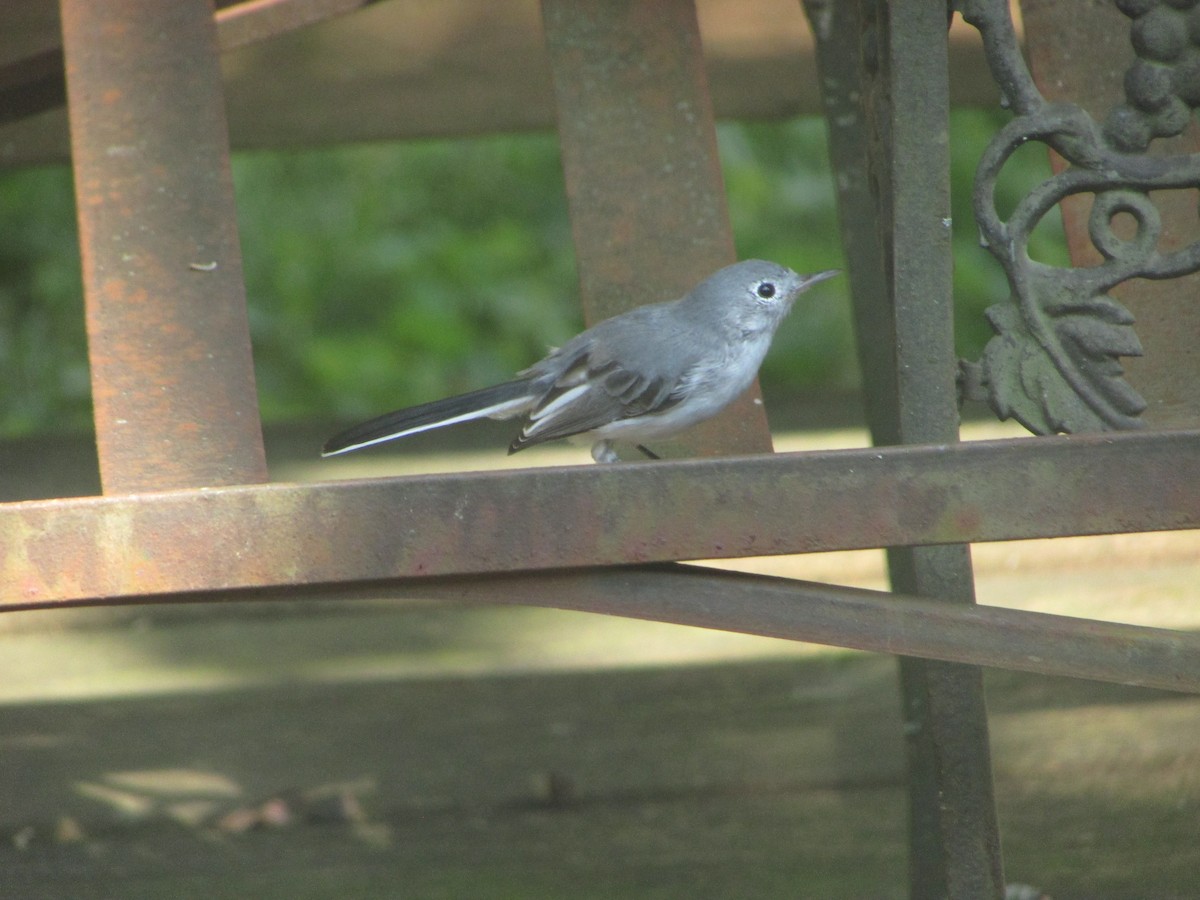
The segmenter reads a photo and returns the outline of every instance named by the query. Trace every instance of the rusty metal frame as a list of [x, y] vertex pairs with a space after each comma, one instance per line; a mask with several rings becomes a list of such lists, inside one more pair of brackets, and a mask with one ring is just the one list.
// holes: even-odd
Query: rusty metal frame
[[[945, 123], [945, 7], [919, 0], [806, 0], [821, 59], [873, 435], [877, 449], [298, 485], [266, 485], [255, 403], [216, 59], [220, 48], [365, 5], [361, 0], [258, 0], [215, 13], [212, 1], [61, 0], [104, 496], [0, 505], [0, 611], [106, 604], [401, 596], [544, 605], [856, 647], [912, 657], [900, 666], [910, 741], [912, 896], [1000, 897], [1003, 889], [978, 664], [1200, 692], [1200, 636], [973, 605], [970, 542], [1200, 527], [1200, 431], [1156, 432], [957, 444], [951, 343], [946, 168]], [[585, 302], [595, 317], [667, 291], [732, 257], [693, 4], [686, 0], [621, 7], [601, 0], [547, 0], [543, 6]], [[894, 592], [884, 593], [718, 572], [672, 561], [888, 546]], [[769, 449], [765, 425], [752, 395], [729, 417], [680, 449], [703, 455]], [[24, 73], [0, 72], [0, 87], [30, 89], [35, 107], [54, 93], [43, 58]], [[962, 4], [976, 18], [986, 3]]]
[[253, 371], [217, 46], [211, 4], [197, 0], [166, 4], [152, 2], [93, 3], [88, 0], [63, 0], [61, 7], [90, 364], [101, 481], [106, 493], [266, 481], [267, 476]]
[[[1165, 629], [1098, 621], [1005, 608], [948, 604], [895, 593], [746, 574], [684, 564], [655, 564], [498, 573], [485, 575], [292, 586], [277, 588], [171, 594], [172, 603], [288, 601], [428, 600], [484, 604], [538, 606], [625, 617], [893, 654], [1193, 693], [1200, 692], [1200, 636]], [[159, 603], [163, 596], [121, 597], [119, 603]]]
[[940, 544], [1200, 527], [1200, 493], [1180, 487], [1200, 483], [1200, 432], [1175, 432], [1015, 440], [524, 470], [458, 475], [416, 476], [310, 484], [253, 485], [0, 504], [0, 533], [7, 535], [0, 575], [5, 609], [79, 602], [115, 602], [136, 596], [467, 575], [679, 560], [798, 553], [883, 546]]
[[[214, 17], [219, 48], [223, 52], [270, 38], [372, 5], [380, 0], [240, 0], [219, 0]], [[63, 47], [50, 47], [15, 62], [0, 66], [0, 125], [62, 106], [67, 101]]]

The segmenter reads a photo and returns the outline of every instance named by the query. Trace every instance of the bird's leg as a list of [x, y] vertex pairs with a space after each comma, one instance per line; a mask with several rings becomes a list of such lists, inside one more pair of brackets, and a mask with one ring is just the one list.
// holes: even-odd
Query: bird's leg
[[592, 446], [591, 453], [593, 460], [597, 463], [611, 463], [620, 461], [618, 455], [614, 449], [610, 440], [599, 440]]
[[[611, 440], [599, 440], [592, 446], [591, 453], [594, 461], [598, 463], [612, 463], [620, 460]], [[658, 460], [662, 458], [641, 444], [636, 444], [635, 448], [651, 460]]]

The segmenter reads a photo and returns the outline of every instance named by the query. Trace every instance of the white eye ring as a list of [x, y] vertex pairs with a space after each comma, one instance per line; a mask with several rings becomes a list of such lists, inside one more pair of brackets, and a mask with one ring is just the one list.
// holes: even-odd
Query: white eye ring
[[777, 290], [776, 285], [770, 281], [761, 281], [756, 285], [755, 292], [758, 297], [762, 299], [771, 299], [776, 296]]

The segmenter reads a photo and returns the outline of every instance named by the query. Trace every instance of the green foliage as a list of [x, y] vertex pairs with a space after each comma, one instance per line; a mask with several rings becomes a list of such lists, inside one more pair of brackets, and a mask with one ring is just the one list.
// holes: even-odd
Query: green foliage
[[65, 416], [69, 425], [85, 424], [90, 416], [90, 391], [71, 176], [65, 168], [23, 171], [0, 178], [0, 433], [23, 433], [57, 426]]
[[257, 154], [236, 159], [235, 177], [261, 402], [268, 420], [332, 413], [351, 418], [508, 378], [580, 328], [569, 228], [555, 141], [548, 136], [366, 146], [290, 154]]
[[[300, 152], [244, 154], [235, 159], [234, 170], [260, 400], [265, 419], [276, 421], [316, 416], [352, 418], [500, 380], [529, 364], [580, 327], [574, 264], [556, 140], [552, 135], [521, 135], [454, 141], [421, 141]], [[5, 173], [0, 186], [0, 434], [86, 426], [90, 415], [82, 309], [70, 176], [64, 168]], [[816, 118], [781, 123], [722, 125], [719, 140], [739, 256], [773, 259], [803, 271], [842, 265], [823, 123]], [[769, 390], [784, 395], [820, 386], [848, 387], [857, 380], [844, 278], [808, 295], [781, 332], [762, 375]], [[981, 310], [1008, 295], [1002, 273], [978, 247], [970, 209], [970, 181], [982, 148], [1002, 118], [995, 114], [959, 110], [954, 116], [954, 183], [960, 352], [976, 358], [990, 332]], [[999, 187], [1014, 199], [1047, 170], [1042, 161]], [[1053, 258], [1062, 237], [1050, 234], [1035, 251]]]

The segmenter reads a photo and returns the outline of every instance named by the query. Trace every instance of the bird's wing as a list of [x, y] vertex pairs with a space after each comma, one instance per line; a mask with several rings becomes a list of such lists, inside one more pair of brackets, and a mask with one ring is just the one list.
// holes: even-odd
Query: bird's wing
[[662, 364], [662, 360], [652, 352], [631, 355], [650, 364], [640, 371], [615, 359], [612, 345], [594, 339], [581, 346], [566, 345], [559, 353], [568, 355], [551, 387], [529, 413], [527, 423], [510, 447], [510, 453], [535, 444], [588, 432], [616, 421], [660, 414], [675, 406], [682, 398], [677, 389], [686, 381], [688, 368]]

